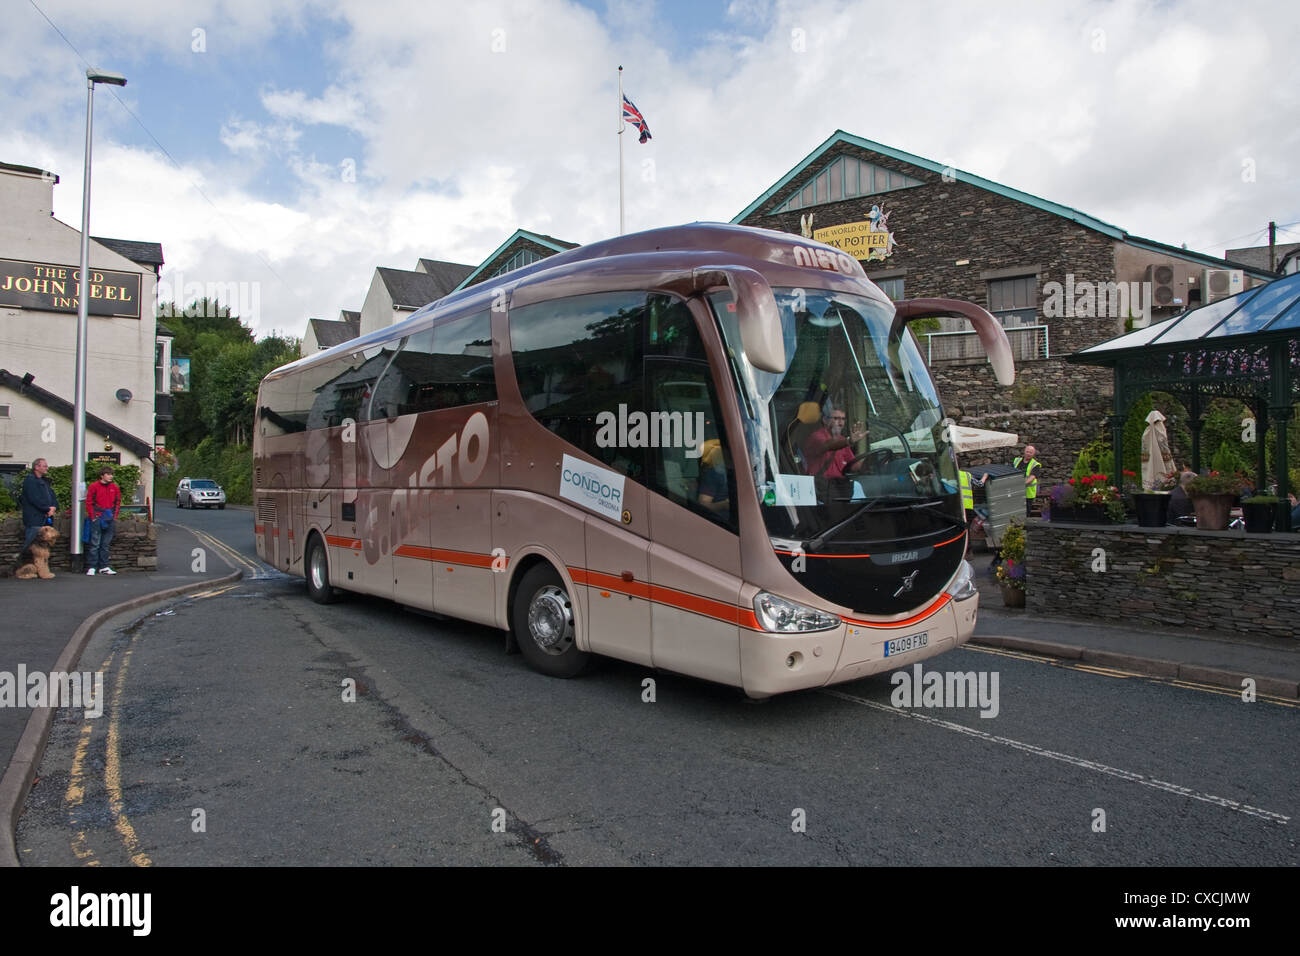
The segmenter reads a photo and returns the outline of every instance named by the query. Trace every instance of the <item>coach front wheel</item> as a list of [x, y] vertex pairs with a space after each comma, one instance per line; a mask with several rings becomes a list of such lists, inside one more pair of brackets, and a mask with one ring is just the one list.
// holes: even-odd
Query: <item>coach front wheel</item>
[[306, 580], [308, 594], [313, 601], [322, 604], [332, 603], [338, 599], [338, 592], [330, 585], [326, 550], [320, 538], [314, 535], [310, 542], [306, 562]]
[[559, 574], [549, 565], [536, 565], [525, 574], [516, 590], [511, 615], [515, 638], [522, 654], [534, 669], [551, 676], [566, 678], [577, 676], [589, 665], [592, 656], [578, 649], [575, 642], [575, 624], [573, 603]]

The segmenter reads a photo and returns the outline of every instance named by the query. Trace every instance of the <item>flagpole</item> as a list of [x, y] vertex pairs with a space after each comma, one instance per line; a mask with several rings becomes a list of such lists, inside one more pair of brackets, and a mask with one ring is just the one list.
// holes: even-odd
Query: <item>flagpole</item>
[[619, 65], [618, 70], [619, 100], [618, 105], [619, 124], [618, 128], [619, 160], [619, 235], [624, 234], [624, 183], [623, 160], [623, 144], [622, 137], [626, 124], [623, 113], [623, 99], [622, 76], [623, 67]]

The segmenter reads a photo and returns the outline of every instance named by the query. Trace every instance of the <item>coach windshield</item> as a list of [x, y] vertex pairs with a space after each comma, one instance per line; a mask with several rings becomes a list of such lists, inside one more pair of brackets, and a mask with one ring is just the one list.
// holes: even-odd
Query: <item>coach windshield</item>
[[937, 394], [914, 340], [907, 332], [891, 339], [894, 309], [887, 301], [866, 296], [814, 289], [775, 289], [788, 365], [782, 373], [770, 373], [754, 368], [745, 360], [734, 303], [727, 292], [711, 296], [741, 394], [747, 449], [768, 531], [776, 546], [830, 552], [893, 540], [903, 547], [910, 538], [960, 533], [962, 516], [955, 461]]

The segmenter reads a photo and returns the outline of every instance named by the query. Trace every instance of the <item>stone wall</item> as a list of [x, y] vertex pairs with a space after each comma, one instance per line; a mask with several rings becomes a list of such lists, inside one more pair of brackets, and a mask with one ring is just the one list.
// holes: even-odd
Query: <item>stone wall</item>
[[[116, 532], [110, 546], [110, 564], [115, 571], [152, 571], [157, 569], [157, 549], [156, 526], [142, 518], [123, 516], [117, 523]], [[14, 556], [22, 546], [24, 534], [20, 516], [0, 518], [0, 577], [10, 577], [20, 562], [15, 562]], [[66, 514], [56, 517], [55, 526], [60, 536], [51, 554], [51, 570], [55, 573], [71, 571], [71, 556], [68, 551], [68, 533], [70, 520]]]
[[[1187, 529], [1146, 529], [1133, 526], [1079, 526], [1030, 520], [1027, 527], [1028, 609], [1036, 612], [1098, 620], [1141, 621], [1164, 627], [1192, 627], [1253, 636], [1265, 635], [1300, 640], [1300, 534], [1248, 535], [1240, 531], [1210, 532]], [[1105, 571], [1093, 571], [1098, 547], [1105, 552]]]

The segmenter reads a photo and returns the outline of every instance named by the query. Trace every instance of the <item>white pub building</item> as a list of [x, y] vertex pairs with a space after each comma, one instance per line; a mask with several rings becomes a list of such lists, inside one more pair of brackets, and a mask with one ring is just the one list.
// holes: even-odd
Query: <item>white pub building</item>
[[[72, 464], [81, 231], [52, 217], [53, 189], [59, 177], [35, 168], [0, 162], [0, 473], [16, 473], [41, 456], [53, 466]], [[154, 476], [152, 456], [171, 413], [166, 374], [170, 367], [170, 332], [156, 323], [154, 302], [162, 255], [159, 243], [93, 238], [89, 242], [90, 295], [87, 338], [86, 459], [142, 469], [136, 504], [152, 503]]]

